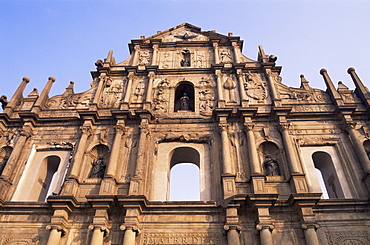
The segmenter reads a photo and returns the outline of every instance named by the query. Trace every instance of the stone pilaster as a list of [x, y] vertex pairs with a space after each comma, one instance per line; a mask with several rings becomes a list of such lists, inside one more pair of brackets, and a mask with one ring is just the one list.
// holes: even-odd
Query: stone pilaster
[[278, 95], [278, 92], [275, 86], [275, 82], [272, 76], [272, 72], [271, 69], [266, 69], [266, 74], [268, 82], [269, 90], [270, 88], [270, 93], [273, 103], [274, 106], [280, 107], [281, 105], [281, 101]]
[[360, 140], [360, 136], [359, 132], [355, 129], [356, 125], [357, 124], [353, 123], [350, 122], [345, 124], [345, 129], [349, 134], [351, 141], [354, 147], [355, 152], [359, 159], [365, 173], [368, 175], [370, 174], [370, 162], [365, 150], [363, 144]]
[[148, 86], [147, 92], [146, 94], [146, 98], [144, 104], [144, 109], [150, 110], [151, 108], [152, 99], [153, 93], [153, 85], [155, 77], [155, 73], [153, 72], [149, 72], [148, 77], [149, 75]]
[[216, 77], [217, 93], [217, 106], [221, 108], [225, 107], [225, 102], [223, 94], [222, 81], [222, 74], [220, 70], [216, 70], [215, 75], [216, 73]]
[[80, 127], [82, 133], [76, 151], [75, 155], [73, 159], [73, 163], [71, 167], [71, 170], [66, 180], [60, 195], [74, 195], [76, 191], [78, 185], [84, 158], [87, 144], [87, 141], [92, 132], [91, 123], [90, 121], [86, 121], [83, 126]]
[[129, 104], [131, 93], [133, 80], [135, 75], [134, 72], [130, 72], [128, 75], [128, 78], [126, 88], [125, 94], [123, 100], [123, 102], [121, 106], [121, 110], [127, 110], [129, 108]]
[[319, 225], [315, 224], [302, 224], [302, 229], [304, 230], [305, 240], [307, 245], [320, 245], [320, 244], [316, 231], [319, 227]]
[[98, 109], [96, 107], [100, 99], [101, 94], [102, 92], [107, 79], [107, 74], [105, 73], [101, 73], [99, 77], [99, 81], [97, 87], [95, 91], [94, 98], [90, 110], [94, 110]]
[[217, 42], [214, 42], [213, 45], [214, 51], [213, 49], [214, 53], [214, 60], [216, 64], [219, 64], [220, 63], [219, 54], [219, 46]]
[[145, 166], [146, 155], [147, 147], [146, 142], [147, 144], [147, 137], [150, 133], [149, 124], [149, 119], [145, 117], [142, 117], [141, 122], [139, 126], [140, 130], [140, 134], [138, 151], [135, 174], [131, 180], [130, 182], [129, 195], [143, 195], [144, 193], [145, 187], [144, 189], [146, 175]]
[[120, 154], [122, 151], [121, 146], [122, 138], [126, 131], [125, 128], [125, 121], [123, 120], [118, 120], [115, 127], [114, 126], [115, 132], [115, 136], [108, 165], [105, 177], [102, 181], [101, 187], [99, 193], [103, 195], [114, 195], [116, 194], [117, 166], [119, 162]]
[[243, 72], [242, 69], [238, 69], [237, 72], [239, 84], [239, 91], [241, 102], [242, 107], [247, 107], [249, 102], [244, 88], [245, 81], [245, 77]]
[[232, 42], [233, 49], [234, 53], [235, 62], [238, 63], [240, 63], [240, 48], [237, 42]]

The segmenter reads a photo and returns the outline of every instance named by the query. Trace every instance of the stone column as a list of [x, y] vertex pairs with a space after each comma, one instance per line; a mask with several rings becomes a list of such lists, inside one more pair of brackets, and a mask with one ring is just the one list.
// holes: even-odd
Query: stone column
[[22, 95], [24, 91], [26, 86], [30, 81], [31, 80], [27, 77], [23, 77], [22, 80], [22, 81], [15, 92], [7, 105], [4, 110], [4, 113], [11, 113], [14, 109], [15, 107], [19, 102], [22, 97]]
[[251, 174], [262, 174], [262, 171], [261, 166], [259, 162], [258, 152], [257, 151], [254, 134], [253, 130], [254, 126], [253, 124], [244, 124], [245, 126], [245, 130], [247, 137], [247, 144], [249, 156], [249, 160], [251, 169]]
[[239, 52], [240, 50], [237, 42], [232, 42], [232, 44], [235, 56], [235, 61], [236, 63], [240, 63], [240, 52]]
[[225, 225], [224, 228], [227, 232], [227, 241], [228, 245], [240, 245], [239, 231], [242, 229], [238, 226], [234, 225]]
[[99, 80], [96, 91], [95, 92], [93, 102], [94, 105], [97, 105], [99, 101], [101, 93], [102, 93], [103, 87], [105, 84], [107, 77], [106, 73], [101, 73], [99, 77]]
[[214, 55], [215, 63], [218, 64], [220, 63], [219, 54], [219, 52], [218, 47], [219, 47], [218, 43], [214, 42], [213, 44], [214, 50]]
[[272, 101], [274, 104], [274, 106], [281, 106], [280, 99], [278, 98], [278, 94], [275, 86], [275, 82], [271, 75], [271, 73], [272, 73], [270, 69], [266, 69], [266, 74], [268, 82], [268, 83], [270, 90]]
[[221, 145], [222, 149], [223, 169], [223, 174], [233, 174], [232, 162], [230, 154], [230, 147], [228, 133], [228, 125], [226, 124], [219, 124], [219, 126], [221, 133]]
[[132, 85], [133, 81], [132, 81], [134, 76], [134, 72], [130, 72], [128, 76], [128, 79], [126, 89], [125, 95], [123, 101], [125, 103], [129, 103], [131, 92]]
[[140, 48], [140, 46], [139, 45], [135, 45], [134, 48], [134, 52], [132, 61], [131, 65], [134, 66], [136, 66], [138, 64], [139, 54], [138, 56]]
[[129, 195], [142, 195], [144, 191], [144, 186], [146, 173], [144, 168], [145, 168], [145, 154], [147, 150], [146, 141], [147, 136], [150, 132], [149, 131], [149, 119], [144, 117], [141, 119], [141, 123], [139, 126], [140, 130], [140, 134], [138, 151], [135, 174], [131, 180], [130, 184]]
[[305, 237], [306, 245], [320, 245], [320, 244], [316, 231], [317, 225], [311, 224], [313, 225], [309, 225], [303, 224], [302, 227], [304, 229], [304, 233]]
[[90, 245], [103, 245], [103, 240], [105, 235], [106, 229], [103, 227], [90, 225], [89, 228], [91, 231], [92, 229], [92, 236], [91, 240]]
[[62, 235], [62, 231], [64, 230], [60, 227], [56, 226], [47, 226], [46, 229], [50, 230], [50, 232], [48, 240], [47, 245], [58, 245], [60, 242]]
[[246, 106], [248, 105], [246, 104], [248, 100], [247, 97], [244, 87], [245, 81], [245, 79], [243, 71], [240, 69], [238, 69], [237, 72], [239, 83], [239, 90], [240, 96], [242, 103], [241, 103], [244, 108], [244, 103], [245, 105]]
[[148, 109], [147, 110], [151, 109], [152, 96], [153, 92], [153, 86], [155, 75], [155, 73], [153, 72], [149, 72], [148, 88], [147, 90], [146, 97], [144, 105], [144, 109]]
[[122, 137], [125, 133], [125, 121], [123, 120], [118, 120], [118, 121], [115, 127], [114, 126], [115, 132], [115, 136], [110, 157], [108, 166], [106, 174], [106, 177], [115, 178], [116, 176], [117, 166], [121, 149], [121, 145]]
[[299, 165], [299, 161], [296, 154], [296, 149], [295, 149], [292, 141], [288, 131], [289, 124], [287, 123], [281, 123], [279, 126], [279, 131], [281, 132], [285, 150], [286, 152], [287, 158], [289, 165], [290, 170], [292, 174], [297, 173], [301, 173]]
[[355, 152], [358, 157], [363, 168], [365, 173], [370, 174], [370, 162], [365, 150], [363, 144], [359, 139], [360, 136], [358, 132], [355, 128], [356, 125], [353, 123], [347, 123], [346, 128], [346, 129], [349, 134], [351, 140], [353, 144]]
[[123, 225], [119, 228], [122, 230], [124, 230], [124, 237], [122, 245], [135, 245], [135, 239], [136, 237], [140, 232], [137, 226], [133, 226], [127, 227]]
[[153, 47], [152, 63], [152, 67], [153, 66], [157, 65], [158, 53], [158, 44], [154, 44]]
[[273, 243], [271, 231], [270, 229], [271, 229], [270, 225], [257, 225], [257, 230], [259, 230], [261, 245], [273, 245]]
[[78, 146], [73, 160], [73, 164], [68, 178], [70, 179], [74, 179], [78, 180], [78, 178], [80, 174], [84, 156], [86, 148], [87, 142], [88, 137], [91, 135], [91, 128], [90, 123], [85, 123], [83, 127], [82, 125], [80, 128], [82, 132]]

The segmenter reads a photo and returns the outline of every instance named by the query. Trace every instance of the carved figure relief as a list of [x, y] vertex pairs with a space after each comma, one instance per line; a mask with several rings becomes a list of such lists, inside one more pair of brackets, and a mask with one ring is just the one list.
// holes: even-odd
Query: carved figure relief
[[247, 96], [256, 100], [259, 102], [263, 102], [267, 97], [267, 92], [266, 83], [262, 82], [258, 74], [249, 72], [246, 76], [246, 80], [244, 84], [244, 88]]
[[101, 97], [99, 106], [102, 107], [118, 107], [120, 103], [122, 97], [123, 89], [123, 85], [122, 81], [118, 80], [113, 81], [109, 78], [106, 82], [106, 84]]
[[367, 232], [362, 232], [364, 233], [358, 232], [338, 232], [336, 233], [328, 233], [326, 234], [327, 240], [329, 245], [361, 245], [370, 244], [370, 237], [369, 237]]
[[167, 92], [170, 85], [169, 81], [166, 79], [164, 79], [158, 84], [157, 89], [154, 100], [153, 99], [154, 105], [153, 110], [159, 113], [162, 113], [167, 112], [168, 108], [168, 105]]
[[139, 103], [143, 101], [143, 96], [145, 92], [145, 85], [143, 81], [139, 81], [139, 82], [136, 87], [134, 93], [134, 102], [139, 102]]
[[198, 53], [196, 57], [196, 65], [198, 68], [202, 68], [206, 67], [205, 60], [205, 54]]
[[150, 55], [148, 51], [143, 51], [139, 53], [139, 65], [148, 65], [150, 60]]
[[226, 49], [222, 49], [221, 51], [220, 49], [220, 62], [223, 63], [231, 63], [232, 61], [231, 53], [230, 50]]
[[236, 102], [235, 98], [235, 94], [234, 94], [236, 86], [236, 85], [231, 76], [229, 75], [227, 75], [226, 81], [225, 81], [223, 86], [227, 91], [226, 98], [227, 96], [227, 102], [235, 103]]
[[163, 89], [159, 89], [154, 100], [154, 110], [160, 112], [167, 112], [168, 104], [166, 99], [164, 98], [163, 93]]
[[171, 68], [171, 53], [169, 52], [165, 52], [163, 55], [163, 60], [162, 65], [163, 63], [162, 67], [163, 69], [167, 69]]

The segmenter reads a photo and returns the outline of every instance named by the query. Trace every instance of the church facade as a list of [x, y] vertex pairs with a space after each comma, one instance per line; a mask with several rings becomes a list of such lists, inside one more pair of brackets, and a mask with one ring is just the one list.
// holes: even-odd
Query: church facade
[[[63, 94], [49, 97], [49, 92], [56, 78], [50, 77], [40, 94], [36, 88], [25, 98], [22, 93], [31, 79], [24, 77], [10, 101], [1, 96], [3, 111], [0, 115], [0, 244], [5, 245], [71, 245], [152, 245], [156, 244], [273, 245], [325, 245], [370, 244], [370, 213], [369, 208], [370, 186], [370, 93], [352, 67], [347, 70], [355, 85], [354, 91], [341, 82], [335, 87], [326, 69], [319, 71], [327, 88], [325, 91], [311, 87], [302, 74], [299, 89], [284, 85], [280, 76], [281, 67], [276, 65], [277, 56], [266, 54], [260, 45], [257, 60], [245, 57], [242, 52], [243, 41], [231, 33], [224, 35], [185, 23], [167, 30], [129, 43], [130, 55], [126, 60], [117, 64], [111, 50], [105, 59], [96, 61], [90, 89], [81, 93], [75, 93], [71, 81]], [[195, 165], [198, 173], [191, 177], [199, 181], [198, 200], [173, 201], [170, 197], [171, 169], [185, 163]]]

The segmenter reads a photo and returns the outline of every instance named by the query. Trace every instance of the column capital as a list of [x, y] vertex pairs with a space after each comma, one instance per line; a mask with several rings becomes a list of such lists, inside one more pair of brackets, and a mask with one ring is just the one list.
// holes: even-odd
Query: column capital
[[100, 231], [104, 233], [104, 237], [108, 236], [109, 235], [110, 231], [107, 226], [103, 225], [97, 225], [91, 224], [93, 225], [90, 225], [89, 224], [88, 229], [94, 231], [92, 230], [100, 229]]
[[225, 231], [234, 230], [238, 231], [239, 233], [242, 229], [243, 228], [239, 225], [224, 225], [224, 227], [223, 227]]
[[56, 231], [61, 232], [61, 236], [63, 237], [64, 236], [67, 234], [67, 230], [64, 226], [60, 225], [55, 225], [49, 224], [51, 225], [48, 225], [44, 228], [47, 230], [58, 230]]
[[221, 132], [224, 131], [228, 131], [229, 127], [229, 126], [230, 125], [226, 124], [222, 123], [224, 124], [218, 124], [219, 129]]
[[260, 231], [264, 229], [268, 229], [272, 231], [275, 227], [275, 225], [273, 224], [257, 224], [256, 227], [256, 229]]
[[81, 126], [80, 128], [83, 134], [87, 134], [85, 135], [90, 136], [92, 134], [92, 130], [91, 126]]
[[28, 125], [24, 125], [21, 131], [20, 130], [20, 135], [23, 136], [25, 136], [27, 138], [31, 137], [33, 134], [33, 129], [32, 127]]
[[313, 229], [317, 230], [320, 226], [319, 224], [311, 223], [305, 223], [301, 225], [302, 229], [306, 230], [309, 229]]
[[247, 131], [253, 131], [255, 125], [250, 123], [244, 123], [245, 131], [249, 132]]
[[115, 127], [114, 125], [114, 129], [116, 133], [116, 134], [120, 134], [124, 135], [125, 134], [127, 130], [125, 126], [120, 125], [116, 125]]
[[284, 123], [280, 123], [279, 126], [279, 130], [280, 132], [287, 131], [291, 126], [292, 125], [288, 122]]
[[129, 230], [131, 230], [135, 232], [136, 234], [136, 236], [140, 234], [141, 232], [141, 231], [137, 225], [124, 225], [124, 224], [120, 226], [119, 229], [124, 231]]

